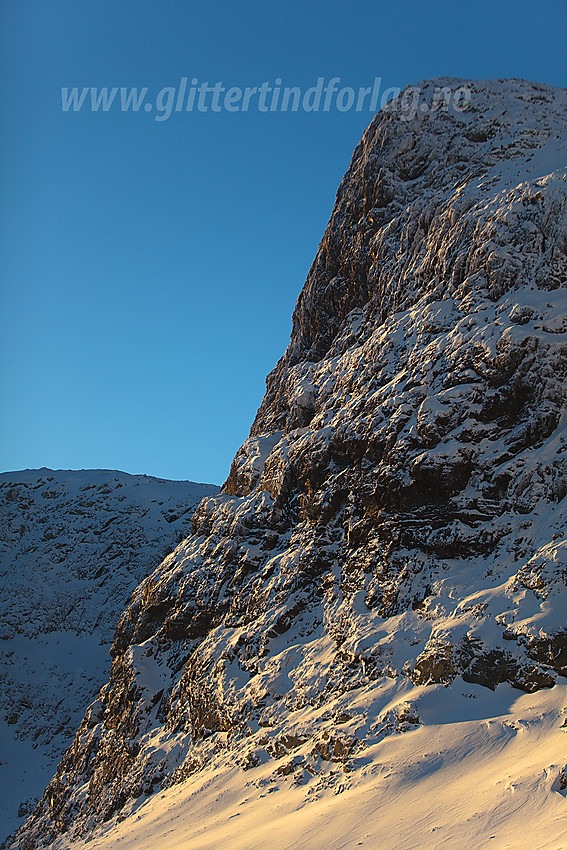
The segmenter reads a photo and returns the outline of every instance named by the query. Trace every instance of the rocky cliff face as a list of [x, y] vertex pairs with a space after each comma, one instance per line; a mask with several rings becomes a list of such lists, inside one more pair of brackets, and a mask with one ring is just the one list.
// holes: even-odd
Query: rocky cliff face
[[0, 774], [2, 806], [0, 837], [15, 829], [22, 817], [32, 811], [72, 738], [85, 709], [108, 677], [109, 655], [114, 626], [133, 589], [190, 530], [191, 516], [201, 498], [219, 491], [214, 486], [168, 481], [104, 470], [56, 471], [46, 469], [0, 474], [0, 633], [2, 645], [0, 704], [2, 747]]
[[[291, 345], [267, 381], [267, 391], [248, 439], [237, 454], [221, 495], [203, 500], [193, 518], [193, 532], [135, 592], [115, 631], [111, 678], [89, 710], [34, 815], [19, 836], [20, 848], [58, 847], [117, 814], [124, 818], [140, 797], [183, 779], [214, 759], [237, 762], [243, 770], [265, 762], [281, 780], [326, 785], [355, 781], [357, 754], [389, 735], [420, 724], [418, 695], [427, 685], [440, 690], [456, 681], [493, 688], [506, 681], [526, 693], [550, 687], [567, 672], [565, 496], [567, 326], [565, 317], [567, 273], [567, 92], [517, 80], [482, 83], [442, 80], [423, 85], [420, 109], [408, 117], [395, 101], [378, 114], [362, 138], [337, 194], [336, 206], [295, 309]], [[433, 107], [435, 87], [467, 85], [472, 96], [465, 112]], [[395, 688], [400, 698], [386, 711], [384, 694]]]

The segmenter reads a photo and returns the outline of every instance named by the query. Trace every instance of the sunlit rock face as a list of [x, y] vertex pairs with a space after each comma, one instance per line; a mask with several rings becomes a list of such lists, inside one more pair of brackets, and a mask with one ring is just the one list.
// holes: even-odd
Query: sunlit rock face
[[[400, 697], [397, 710], [381, 713], [381, 693], [388, 688], [415, 695], [417, 686], [450, 686], [456, 679], [491, 689], [504, 681], [527, 692], [550, 687], [567, 672], [565, 495], [567, 491], [565, 409], [567, 266], [567, 92], [518, 80], [477, 83], [437, 79], [422, 87], [423, 108], [410, 117], [394, 101], [375, 117], [358, 146], [337, 195], [335, 208], [295, 310], [290, 346], [267, 380], [267, 391], [247, 441], [238, 452], [221, 495], [202, 501], [193, 518], [193, 532], [137, 590], [116, 628], [111, 678], [89, 710], [41, 803], [19, 839], [21, 848], [46, 847], [62, 833], [78, 837], [121, 810], [126, 815], [138, 798], [178, 781], [214, 759], [237, 761], [243, 769], [272, 759], [274, 773], [293, 781], [333, 784], [349, 773], [355, 754], [384, 737], [419, 725], [419, 707]], [[435, 87], [466, 85], [471, 94], [467, 109], [431, 108]]]

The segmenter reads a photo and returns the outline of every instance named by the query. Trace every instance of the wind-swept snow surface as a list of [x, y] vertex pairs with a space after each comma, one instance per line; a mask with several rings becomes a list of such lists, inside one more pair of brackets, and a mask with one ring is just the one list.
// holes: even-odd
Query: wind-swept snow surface
[[337, 780], [327, 786], [298, 771], [274, 775], [267, 762], [243, 772], [220, 758], [181, 784], [148, 798], [138, 798], [126, 820], [115, 819], [95, 832], [86, 844], [56, 841], [52, 850], [111, 850], [256, 850], [350, 850], [359, 846], [374, 850], [436, 850], [440, 848], [473, 848], [477, 850], [562, 850], [567, 844], [567, 803], [562, 776], [567, 739], [567, 689], [564, 685], [526, 696], [507, 685], [500, 685], [494, 694], [477, 685], [407, 689], [402, 694], [391, 684], [383, 692], [383, 712], [396, 709], [400, 698], [409, 697], [420, 712], [421, 723], [361, 751], [346, 770], [330, 762], [326, 774], [337, 773]]

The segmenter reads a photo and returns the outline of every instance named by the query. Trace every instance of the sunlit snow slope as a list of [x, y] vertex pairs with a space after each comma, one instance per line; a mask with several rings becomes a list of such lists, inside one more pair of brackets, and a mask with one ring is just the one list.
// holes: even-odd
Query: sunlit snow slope
[[567, 688], [563, 685], [527, 696], [504, 684], [494, 694], [477, 685], [452, 684], [447, 690], [440, 686], [399, 689], [391, 681], [371, 697], [368, 707], [392, 711], [406, 696], [418, 707], [423, 723], [361, 751], [345, 771], [329, 761], [323, 776], [338, 775], [334, 786], [305, 775], [276, 776], [267, 762], [245, 772], [215, 758], [203, 770], [164, 793], [139, 798], [127, 820], [105, 826], [87, 843], [66, 844], [63, 839], [54, 846], [84, 850], [244, 850], [396, 850], [563, 850], [567, 845], [567, 803], [560, 777], [564, 763], [567, 737]]

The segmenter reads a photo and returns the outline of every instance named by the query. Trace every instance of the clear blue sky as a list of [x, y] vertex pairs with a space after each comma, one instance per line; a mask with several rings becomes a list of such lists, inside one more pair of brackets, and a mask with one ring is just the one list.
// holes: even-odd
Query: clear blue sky
[[182, 77], [243, 88], [277, 80], [305, 91], [320, 78], [341, 77], [341, 86], [362, 87], [381, 77], [383, 89], [442, 75], [472, 78], [517, 77], [566, 86], [567, 6], [563, 0], [532, 2], [324, 2], [252, 0], [207, 3], [135, 0], [4, 0], [1, 9], [1, 246], [1, 393], [0, 468], [114, 468], [136, 473], [223, 483], [235, 451], [246, 437], [264, 390], [264, 378], [288, 345], [293, 307], [329, 218], [338, 185], [371, 114], [365, 111], [230, 112], [173, 112], [167, 120], [154, 120], [165, 112], [61, 111], [61, 87], [148, 87], [150, 100], [163, 87], [178, 86]]

